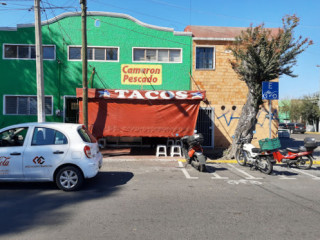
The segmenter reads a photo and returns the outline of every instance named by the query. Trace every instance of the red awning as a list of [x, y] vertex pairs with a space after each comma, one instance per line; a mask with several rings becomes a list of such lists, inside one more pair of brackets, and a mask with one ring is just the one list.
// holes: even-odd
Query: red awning
[[[179, 137], [193, 134], [196, 124], [199, 108], [199, 102], [205, 98], [205, 91], [165, 91], [119, 90], [94, 89], [88, 89], [88, 126], [93, 135], [98, 138], [106, 136], [150, 137]], [[83, 124], [82, 103], [82, 89], [77, 89], [77, 97], [79, 100], [79, 122]]]

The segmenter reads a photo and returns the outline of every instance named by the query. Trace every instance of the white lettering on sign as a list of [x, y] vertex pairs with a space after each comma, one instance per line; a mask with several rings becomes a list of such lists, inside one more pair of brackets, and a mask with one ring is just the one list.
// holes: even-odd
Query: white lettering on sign
[[144, 98], [140, 93], [139, 91], [135, 90], [134, 90], [130, 96], [127, 98], [132, 99], [144, 99]]
[[188, 95], [186, 91], [177, 91], [176, 94], [176, 98], [179, 99], [185, 99], [189, 96]]
[[141, 100], [148, 99], [154, 100], [159, 99], [169, 100], [174, 99], [198, 99], [200, 100], [204, 98], [204, 96], [202, 92], [198, 92], [178, 91], [162, 91], [152, 90], [148, 91], [130, 90], [99, 90], [98, 92], [97, 90], [98, 96], [99, 98], [128, 99], [137, 99]]
[[175, 95], [170, 91], [164, 91], [160, 93], [161, 98], [164, 99], [170, 99], [174, 98]]
[[127, 90], [115, 90], [115, 93], [119, 93], [118, 98], [126, 98], [125, 96], [125, 92], [126, 93], [130, 92]]
[[159, 92], [155, 91], [149, 91], [148, 93], [147, 91], [145, 95], [147, 99], [158, 99], [159, 97], [158, 98]]

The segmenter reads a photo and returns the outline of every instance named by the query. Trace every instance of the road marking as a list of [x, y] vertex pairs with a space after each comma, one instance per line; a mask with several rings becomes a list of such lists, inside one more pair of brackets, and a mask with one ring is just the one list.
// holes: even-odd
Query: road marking
[[279, 179], [282, 180], [293, 180], [297, 178], [292, 177], [288, 177], [284, 175], [280, 175]]
[[249, 184], [258, 185], [262, 185], [262, 182], [250, 180], [242, 179], [240, 180], [231, 180], [227, 181], [229, 185], [230, 184], [233, 185], [246, 184], [244, 185]]
[[230, 178], [226, 177], [222, 177], [216, 173], [214, 172], [210, 173], [215, 177], [211, 177], [211, 179], [221, 180], [228, 179]]
[[249, 174], [242, 170], [237, 168], [231, 164], [227, 164], [239, 172], [247, 176], [246, 179], [264, 179], [262, 178], [257, 178]]
[[309, 173], [307, 173], [301, 170], [291, 168], [292, 170], [297, 172], [300, 173], [304, 174], [308, 176], [312, 177], [313, 180], [320, 180], [320, 177], [313, 175]]
[[180, 161], [178, 162], [179, 164], [179, 166], [187, 179], [198, 179], [198, 177], [191, 177], [183, 165], [184, 164]]

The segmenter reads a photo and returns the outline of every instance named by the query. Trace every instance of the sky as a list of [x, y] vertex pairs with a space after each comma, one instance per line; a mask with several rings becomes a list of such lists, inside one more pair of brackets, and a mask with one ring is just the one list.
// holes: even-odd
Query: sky
[[[293, 68], [294, 72], [298, 77], [294, 78], [286, 76], [281, 76], [279, 85], [280, 99], [302, 98], [303, 96], [318, 93], [320, 89], [320, 0], [307, 0], [303, 1], [299, 0], [87, 0], [88, 11], [99, 11], [121, 13], [127, 14], [145, 23], [158, 26], [172, 28], [176, 31], [183, 31], [186, 26], [193, 25], [235, 27], [248, 27], [251, 25], [256, 26], [264, 23], [266, 27], [275, 28], [282, 27], [282, 18], [286, 15], [296, 14], [300, 19], [300, 23], [295, 32], [295, 39], [300, 36], [313, 40], [314, 44], [310, 46], [298, 57], [297, 65]], [[15, 27], [18, 24], [34, 23], [34, 12], [32, 8], [35, 0], [0, 0], [0, 27]], [[79, 0], [42, 0], [41, 5], [45, 10], [42, 12], [41, 17], [43, 21], [51, 18], [65, 12], [70, 12], [81, 11]]]

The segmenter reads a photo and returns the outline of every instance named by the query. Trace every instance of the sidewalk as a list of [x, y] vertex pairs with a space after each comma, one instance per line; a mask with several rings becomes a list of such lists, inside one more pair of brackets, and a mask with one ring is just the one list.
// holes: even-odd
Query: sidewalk
[[[120, 161], [118, 162], [125, 161], [178, 161], [185, 162], [185, 159], [182, 157], [169, 157], [171, 156], [166, 157], [162, 156], [160, 157], [156, 157], [155, 152], [155, 150], [147, 148], [123, 148], [119, 149], [102, 149], [101, 152], [103, 155], [103, 159], [106, 161]], [[215, 159], [211, 157], [213, 156], [209, 156], [207, 162], [208, 163], [230, 163], [235, 164], [238, 162], [235, 160], [229, 160]], [[314, 157], [317, 159], [312, 163], [315, 165], [320, 165], [320, 161], [319, 158]]]

